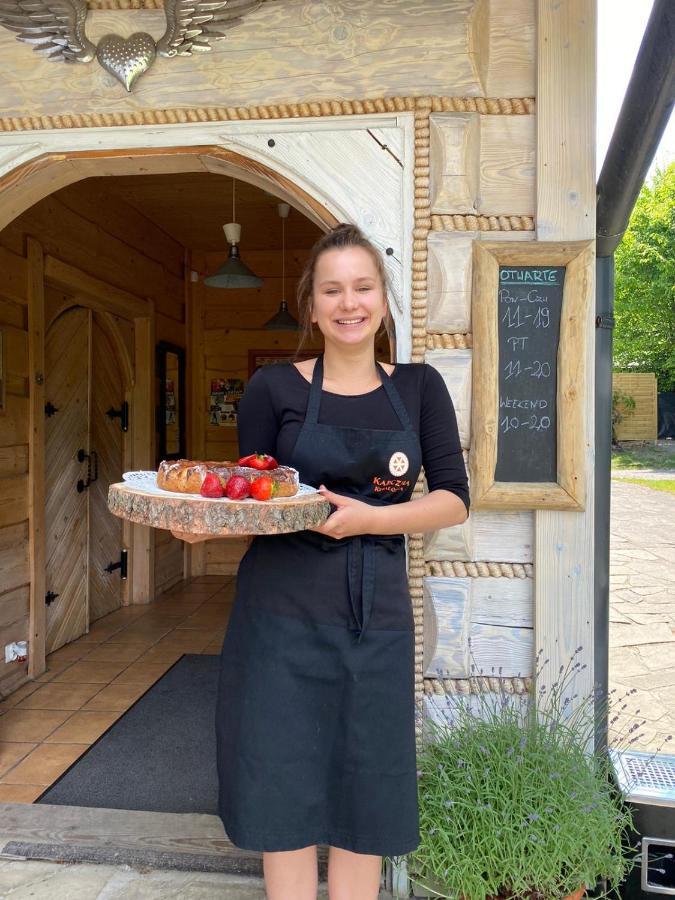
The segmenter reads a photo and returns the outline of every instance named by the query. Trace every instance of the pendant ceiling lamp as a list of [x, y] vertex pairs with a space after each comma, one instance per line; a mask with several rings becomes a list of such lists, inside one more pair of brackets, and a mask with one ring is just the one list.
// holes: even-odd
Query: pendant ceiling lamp
[[285, 203], [278, 203], [278, 212], [282, 222], [282, 297], [279, 309], [275, 315], [264, 324], [263, 328], [267, 330], [287, 330], [298, 331], [298, 322], [288, 311], [288, 305], [285, 296], [285, 221], [289, 214], [290, 208], [289, 204]]
[[240, 259], [238, 245], [241, 238], [241, 225], [235, 221], [235, 181], [233, 177], [232, 193], [233, 221], [223, 226], [226, 238], [230, 246], [230, 252], [228, 258], [214, 274], [204, 279], [204, 284], [210, 287], [236, 289], [260, 287], [264, 281], [254, 274]]

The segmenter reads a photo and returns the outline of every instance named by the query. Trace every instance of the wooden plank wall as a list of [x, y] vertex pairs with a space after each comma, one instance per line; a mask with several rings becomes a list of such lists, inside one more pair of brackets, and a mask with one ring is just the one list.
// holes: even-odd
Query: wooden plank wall
[[[12, 691], [27, 679], [25, 662], [5, 664], [3, 647], [11, 641], [28, 639], [29, 621], [29, 463], [29, 376], [26, 242], [29, 235], [42, 245], [44, 252], [115, 287], [154, 299], [158, 337], [184, 346], [184, 316], [182, 265], [184, 249], [127, 204], [121, 202], [97, 180], [77, 183], [42, 200], [0, 232], [0, 329], [3, 333], [7, 383], [6, 411], [0, 414], [0, 697]], [[156, 556], [160, 587], [182, 575], [183, 544], [160, 534]], [[119, 317], [122, 335], [133, 356], [133, 323]], [[63, 302], [63, 293], [47, 288], [47, 306], [53, 308]]]
[[631, 441], [656, 440], [658, 431], [657, 424], [657, 381], [654, 373], [613, 373], [612, 380], [613, 391], [618, 391], [632, 397], [635, 401], [635, 407], [615, 429], [617, 440], [624, 441]]
[[3, 275], [0, 285], [0, 329], [3, 333], [6, 381], [6, 408], [0, 416], [0, 652], [0, 698], [26, 680], [26, 663], [4, 664], [4, 648], [8, 642], [27, 639], [29, 619], [29, 545], [28, 522], [29, 489], [28, 468], [29, 412], [28, 355], [28, 323], [26, 303], [27, 281], [27, 264], [24, 258], [0, 246], [0, 265]]
[[[249, 380], [248, 349], [295, 351], [300, 336], [295, 331], [269, 331], [262, 328], [265, 322], [275, 314], [282, 298], [281, 255], [279, 250], [246, 251], [245, 244], [241, 247], [242, 260], [265, 281], [261, 288], [236, 291], [204, 287], [201, 278], [205, 274], [214, 272], [224, 260], [226, 253], [195, 253], [192, 257], [192, 268], [200, 274], [200, 281], [191, 284], [192, 302], [204, 310], [198, 321], [203, 322], [201, 338], [197, 343], [200, 356], [192, 373], [197, 382], [194, 399], [199, 434], [196, 443], [200, 443], [205, 459], [232, 460], [238, 458], [238, 437], [236, 427], [210, 425], [208, 417], [209, 395], [212, 378], [241, 378], [245, 383]], [[209, 574], [234, 574], [248, 542], [243, 540], [209, 541], [205, 546], [205, 571]], [[298, 319], [296, 296], [297, 283], [310, 248], [287, 248], [285, 292], [291, 314]], [[321, 340], [316, 340], [307, 347], [321, 348]], [[321, 234], [316, 227], [316, 238]]]
[[[192, 285], [194, 300], [204, 308], [203, 357], [203, 374], [199, 407], [203, 415], [202, 423], [204, 450], [207, 459], [233, 459], [238, 455], [237, 442], [237, 429], [233, 427], [209, 425], [207, 417], [211, 380], [217, 378], [239, 378], [248, 381], [248, 349], [293, 351], [298, 343], [298, 333], [291, 331], [267, 331], [261, 326], [277, 312], [282, 295], [281, 282], [281, 250], [247, 251], [244, 244], [241, 249], [242, 259], [264, 282], [260, 289], [228, 290], [206, 287], [201, 281]], [[298, 310], [295, 298], [298, 279], [307, 256], [308, 248], [296, 248], [286, 250], [286, 271], [285, 292], [291, 314], [297, 318]], [[193, 254], [192, 267], [201, 274], [215, 272], [228, 253], [225, 249], [222, 253]]]

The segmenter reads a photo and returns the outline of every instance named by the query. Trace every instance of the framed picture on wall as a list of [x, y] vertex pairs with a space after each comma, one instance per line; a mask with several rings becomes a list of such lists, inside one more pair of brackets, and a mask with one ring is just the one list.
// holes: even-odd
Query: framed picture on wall
[[237, 421], [237, 414], [239, 401], [244, 391], [244, 383], [241, 378], [211, 378], [211, 389], [209, 407], [209, 425], [236, 427]]
[[[277, 349], [272, 350], [256, 349], [249, 349], [248, 354], [248, 369], [250, 378], [257, 369], [263, 366], [272, 365], [289, 361], [296, 358], [296, 354], [294, 350]], [[307, 349], [297, 353], [297, 359], [301, 360], [316, 357], [320, 351], [316, 349]]]

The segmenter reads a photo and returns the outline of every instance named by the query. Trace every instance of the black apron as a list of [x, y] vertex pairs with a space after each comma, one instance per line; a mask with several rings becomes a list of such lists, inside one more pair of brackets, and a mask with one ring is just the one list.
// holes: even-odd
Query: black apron
[[[359, 853], [392, 856], [407, 854], [419, 845], [414, 713], [414, 622], [408, 586], [404, 535], [360, 535], [338, 540], [307, 530], [284, 535], [256, 535], [240, 563], [235, 598], [222, 650], [216, 718], [219, 812], [229, 839], [239, 848], [263, 851], [293, 850], [316, 844], [331, 845]], [[323, 380], [323, 356], [315, 364], [305, 420], [288, 464], [298, 469], [301, 482], [380, 505], [410, 500], [421, 466], [421, 447], [400, 396], [383, 367], [378, 364], [384, 390], [400, 420], [402, 431], [330, 426], [318, 422]]]

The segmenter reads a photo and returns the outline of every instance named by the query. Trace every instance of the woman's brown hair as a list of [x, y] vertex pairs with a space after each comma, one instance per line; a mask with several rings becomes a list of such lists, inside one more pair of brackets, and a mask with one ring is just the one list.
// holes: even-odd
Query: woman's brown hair
[[314, 279], [317, 261], [321, 254], [329, 250], [353, 247], [360, 247], [369, 252], [374, 262], [381, 284], [386, 304], [386, 312], [376, 338], [385, 331], [392, 344], [394, 332], [394, 325], [389, 306], [389, 281], [380, 251], [361, 231], [358, 226], [348, 223], [340, 223], [319, 238], [312, 247], [297, 286], [297, 299], [300, 318], [301, 335], [296, 352], [297, 355], [306, 342], [314, 337], [313, 324], [311, 320]]

